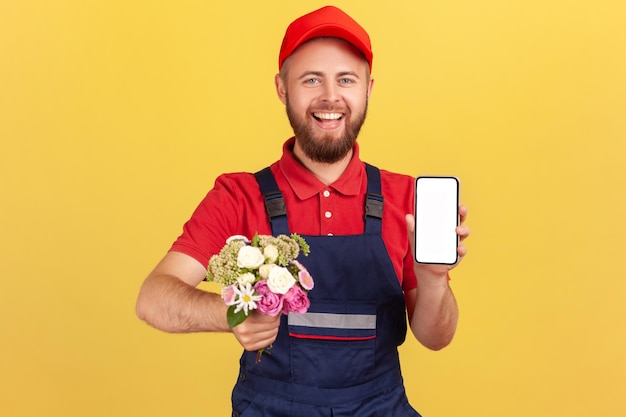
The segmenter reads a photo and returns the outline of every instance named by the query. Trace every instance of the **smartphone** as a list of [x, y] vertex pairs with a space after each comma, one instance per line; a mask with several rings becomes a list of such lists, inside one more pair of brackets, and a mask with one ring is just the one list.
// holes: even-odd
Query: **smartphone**
[[460, 184], [458, 178], [443, 176], [420, 176], [415, 181], [415, 230], [414, 234], [415, 250], [414, 256], [417, 263], [438, 264], [446, 264], [451, 265], [456, 263], [458, 259], [457, 249], [459, 241], [456, 228], [459, 224], [459, 192]]

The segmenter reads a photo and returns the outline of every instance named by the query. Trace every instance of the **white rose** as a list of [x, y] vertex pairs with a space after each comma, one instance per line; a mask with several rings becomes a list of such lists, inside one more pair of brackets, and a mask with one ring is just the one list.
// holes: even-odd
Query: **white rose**
[[248, 246], [244, 246], [238, 251], [237, 262], [238, 267], [243, 268], [247, 268], [252, 269], [257, 268], [264, 263], [265, 259], [260, 249], [256, 247]]
[[259, 267], [259, 275], [264, 279], [268, 279], [270, 271], [275, 268], [279, 267], [275, 264], [264, 264]]
[[274, 245], [269, 245], [264, 248], [264, 249], [263, 253], [266, 260], [270, 263], [275, 263], [278, 257], [278, 248]]
[[277, 294], [285, 294], [296, 282], [295, 278], [292, 275], [287, 268], [281, 267], [275, 267], [270, 270], [269, 275], [267, 281], [268, 286], [271, 291]]
[[247, 284], [252, 284], [254, 283], [256, 278], [255, 278], [254, 274], [248, 272], [248, 273], [241, 274], [237, 279], [238, 283], [245, 286]]

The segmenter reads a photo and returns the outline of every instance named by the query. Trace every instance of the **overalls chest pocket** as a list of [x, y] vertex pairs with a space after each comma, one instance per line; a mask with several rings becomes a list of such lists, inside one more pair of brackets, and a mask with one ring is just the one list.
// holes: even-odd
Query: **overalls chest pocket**
[[336, 388], [356, 385], [374, 371], [376, 340], [376, 301], [357, 301], [315, 300], [307, 313], [301, 314], [289, 313], [288, 324], [291, 347], [291, 361], [293, 382], [327, 388]]

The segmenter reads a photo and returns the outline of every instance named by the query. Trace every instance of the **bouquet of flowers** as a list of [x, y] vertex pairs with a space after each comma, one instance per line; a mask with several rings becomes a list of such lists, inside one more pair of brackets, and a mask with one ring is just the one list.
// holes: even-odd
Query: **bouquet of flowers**
[[216, 282], [222, 286], [222, 298], [229, 307], [227, 313], [228, 324], [232, 328], [243, 322], [248, 316], [251, 310], [257, 309], [261, 313], [274, 316], [291, 312], [300, 313], [306, 312], [311, 304], [306, 293], [314, 287], [313, 279], [305, 267], [296, 260], [301, 251], [307, 257], [311, 249], [303, 238], [297, 234], [273, 236], [256, 234], [251, 241], [240, 235], [231, 236], [218, 254], [210, 258], [206, 280]]

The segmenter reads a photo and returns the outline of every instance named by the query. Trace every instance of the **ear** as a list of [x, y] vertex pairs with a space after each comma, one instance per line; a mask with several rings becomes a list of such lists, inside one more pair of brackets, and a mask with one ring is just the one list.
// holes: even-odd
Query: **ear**
[[286, 94], [287, 94], [285, 85], [283, 79], [280, 75], [281, 74], [276, 74], [275, 77], [275, 86], [278, 97], [282, 103], [286, 105]]
[[371, 96], [373, 90], [374, 84], [374, 79], [372, 78], [370, 78], [367, 94], [367, 96], [368, 100]]

